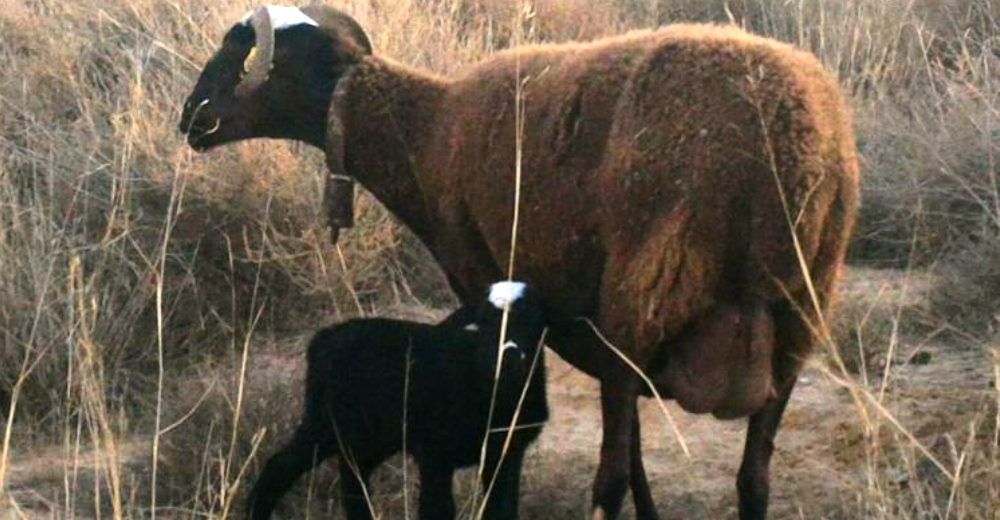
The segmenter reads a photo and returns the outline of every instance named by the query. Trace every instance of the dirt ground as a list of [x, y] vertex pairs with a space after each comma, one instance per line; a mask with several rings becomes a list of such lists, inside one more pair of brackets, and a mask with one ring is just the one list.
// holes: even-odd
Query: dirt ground
[[[854, 518], [851, 502], [861, 499], [866, 487], [866, 447], [862, 439], [862, 424], [850, 394], [814, 367], [804, 372], [793, 395], [776, 442], [776, 450], [772, 464], [772, 518]], [[640, 407], [643, 429], [644, 462], [657, 505], [663, 518], [734, 518], [736, 514], [735, 477], [742, 451], [746, 420], [726, 421], [688, 414], [672, 404], [667, 407], [688, 443], [692, 457], [686, 459], [656, 403], [644, 399]], [[526, 518], [587, 518], [590, 482], [595, 474], [600, 437], [600, 415], [597, 383], [551, 354], [550, 400], [553, 416], [531, 458], [524, 479], [522, 512]], [[938, 435], [954, 431], [964, 415], [950, 410], [968, 410], [970, 401], [988, 402], [990, 396], [988, 367], [979, 355], [937, 352], [939, 361], [926, 365], [901, 368], [906, 382], [895, 396], [889, 397], [907, 428], [919, 433], [920, 440], [933, 446]]]

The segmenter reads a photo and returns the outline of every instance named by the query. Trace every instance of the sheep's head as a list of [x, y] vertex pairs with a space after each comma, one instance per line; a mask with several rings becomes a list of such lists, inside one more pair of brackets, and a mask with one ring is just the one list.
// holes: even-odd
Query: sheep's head
[[197, 150], [204, 150], [226, 143], [256, 137], [284, 138], [301, 140], [323, 148], [325, 141], [327, 112], [334, 87], [346, 72], [371, 52], [371, 44], [363, 29], [348, 15], [326, 6], [309, 6], [302, 9], [284, 6], [257, 7], [227, 32], [220, 48], [205, 66], [193, 91], [185, 103], [179, 129], [187, 135], [188, 143]]

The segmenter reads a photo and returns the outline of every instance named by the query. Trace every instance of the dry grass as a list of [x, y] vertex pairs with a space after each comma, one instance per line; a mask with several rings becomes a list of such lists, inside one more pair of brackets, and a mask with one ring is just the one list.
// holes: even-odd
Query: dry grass
[[[193, 0], [5, 0], [0, 16], [0, 222], [0, 404], [4, 410], [0, 486], [7, 509], [25, 516], [217, 516], [242, 498], [242, 485], [286, 433], [297, 413], [288, 396], [298, 396], [299, 336], [322, 323], [355, 314], [384, 314], [401, 305], [440, 309], [453, 303], [442, 278], [424, 250], [370, 198], [361, 196], [357, 224], [334, 249], [321, 226], [321, 154], [297, 144], [255, 141], [200, 156], [189, 151], [175, 130], [181, 100], [226, 27], [251, 5]], [[732, 22], [810, 49], [835, 71], [853, 98], [865, 169], [864, 204], [852, 261], [869, 268], [851, 270], [830, 356], [825, 377], [859, 397], [849, 402], [857, 420], [838, 427], [839, 442], [858, 456], [837, 459], [837, 490], [850, 498], [813, 515], [888, 518], [990, 518], [1000, 506], [998, 427], [1000, 199], [996, 157], [1000, 149], [1000, 3], [995, 0], [539, 0], [527, 11], [513, 0], [349, 0], [343, 5], [369, 30], [379, 51], [416, 66], [449, 74], [520, 37], [548, 41], [595, 37], [677, 20]], [[963, 398], [910, 376], [926, 363], [946, 375], [958, 365], [994, 385], [966, 386], [960, 377], [946, 380]], [[397, 467], [388, 468], [376, 501], [388, 517], [403, 509]], [[562, 484], [577, 487], [576, 505], [529, 506], [537, 514], [580, 514], [592, 466]], [[322, 515], [337, 507], [327, 472], [300, 491], [315, 497], [312, 513]], [[548, 465], [530, 464], [528, 491], [543, 493]], [[151, 492], [151, 452], [158, 417], [156, 500]], [[35, 474], [25, 462], [40, 454], [56, 470]], [[670, 464], [693, 470], [712, 458], [689, 461], [674, 456]], [[685, 487], [715, 489], [713, 481], [685, 478]], [[928, 468], [928, 454], [941, 463], [953, 479]], [[239, 370], [246, 347], [247, 372]], [[291, 504], [289, 515], [306, 511]]]

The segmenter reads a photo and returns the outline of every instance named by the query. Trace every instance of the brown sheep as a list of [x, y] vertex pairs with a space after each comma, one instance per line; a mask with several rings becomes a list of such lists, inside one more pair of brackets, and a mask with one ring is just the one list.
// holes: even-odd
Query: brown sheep
[[[730, 418], [749, 416], [747, 440], [737, 482], [741, 518], [766, 518], [773, 439], [803, 360], [815, 342], [813, 326], [828, 309], [853, 226], [858, 198], [859, 169], [849, 111], [835, 81], [810, 54], [732, 27], [679, 25], [587, 43], [530, 46], [499, 53], [454, 78], [437, 77], [371, 53], [366, 35], [349, 16], [327, 7], [303, 8], [317, 23], [270, 30], [265, 8], [252, 21], [231, 28], [222, 48], [206, 67], [185, 108], [181, 126], [193, 147], [204, 149], [235, 140], [264, 136], [299, 139], [325, 149], [332, 178], [355, 178], [426, 243], [462, 302], [469, 303], [505, 271], [510, 251], [515, 185], [515, 87], [521, 82], [524, 94], [522, 175], [515, 272], [545, 296], [559, 316], [547, 341], [563, 358], [600, 380], [604, 436], [593, 496], [594, 517], [615, 517], [631, 484], [639, 518], [657, 517], [642, 468], [636, 398], [647, 392], [637, 375], [616, 357], [578, 317], [586, 317], [653, 379], [660, 393], [690, 411]], [[273, 64], [250, 58], [248, 78], [263, 78], [254, 89], [237, 88], [244, 59], [253, 47], [273, 50]]]

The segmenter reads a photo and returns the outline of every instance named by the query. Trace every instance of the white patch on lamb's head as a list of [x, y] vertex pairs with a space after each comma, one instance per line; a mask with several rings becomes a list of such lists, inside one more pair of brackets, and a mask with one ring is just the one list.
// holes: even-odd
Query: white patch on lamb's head
[[522, 298], [527, 287], [525, 283], [514, 281], [503, 281], [492, 284], [488, 299], [496, 308], [501, 310]]
[[475, 332], [479, 331], [479, 326], [475, 323], [471, 323], [467, 325], [464, 328], [465, 331]]
[[[320, 26], [315, 20], [307, 15], [297, 7], [281, 5], [267, 5], [266, 8], [270, 16], [273, 30], [275, 31], [302, 24], [316, 26]], [[244, 25], [249, 25], [254, 11], [250, 11], [242, 18], [240, 23]]]

